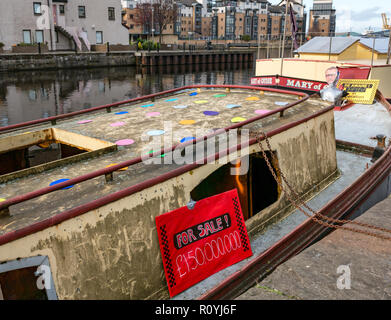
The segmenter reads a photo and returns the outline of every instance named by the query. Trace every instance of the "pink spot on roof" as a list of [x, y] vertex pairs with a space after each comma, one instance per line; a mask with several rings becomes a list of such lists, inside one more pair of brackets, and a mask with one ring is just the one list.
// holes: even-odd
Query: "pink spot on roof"
[[145, 115], [148, 117], [154, 117], [162, 115], [160, 113], [160, 112], [150, 112]]
[[134, 140], [130, 139], [121, 139], [123, 140], [119, 140], [115, 142], [118, 146], [123, 146], [130, 145], [134, 143]]
[[112, 123], [109, 125], [113, 127], [118, 127], [123, 125], [126, 123], [124, 122], [120, 122], [122, 121], [118, 122]]
[[92, 122], [92, 120], [82, 120], [77, 122], [79, 124], [84, 124]]
[[271, 112], [271, 110], [259, 109], [260, 110], [255, 110], [255, 113], [261, 115], [267, 114]]

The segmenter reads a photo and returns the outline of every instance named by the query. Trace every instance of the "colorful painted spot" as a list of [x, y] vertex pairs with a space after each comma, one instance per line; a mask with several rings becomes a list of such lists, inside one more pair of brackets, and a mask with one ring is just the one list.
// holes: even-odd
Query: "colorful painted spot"
[[116, 112], [115, 115], [120, 115], [130, 113], [127, 111], [119, 111], [121, 112]]
[[84, 124], [92, 122], [92, 120], [82, 120], [77, 122], [79, 124]]
[[226, 108], [230, 109], [242, 107], [240, 105], [236, 104], [229, 104], [225, 106], [227, 107]]
[[208, 100], [196, 100], [198, 101], [194, 101], [194, 103], [199, 104], [203, 104], [208, 102]]
[[0, 202], [3, 202], [7, 200], [4, 198], [0, 198]]
[[125, 146], [133, 144], [135, 141], [131, 139], [121, 139], [123, 140], [119, 140], [115, 142], [118, 146]]
[[227, 95], [225, 94], [217, 94], [215, 95], [213, 96], [218, 98], [219, 97], [224, 97]]
[[275, 104], [279, 106], [284, 106], [288, 105], [288, 102], [284, 102], [276, 101]]
[[167, 102], [171, 102], [176, 101], [179, 99], [177, 98], [173, 98], [171, 99], [164, 100]]
[[[67, 181], [71, 179], [60, 179], [55, 181], [54, 181], [49, 184], [49, 186], [51, 186]], [[75, 186], [73, 185], [72, 185], [62, 188], [62, 190], [69, 189]]]
[[[116, 165], [119, 163], [114, 163], [107, 165], [105, 168], [111, 167]], [[123, 167], [123, 168], [116, 170], [119, 171], [125, 171], [129, 168], [127, 167]]]
[[203, 114], [209, 116], [215, 116], [219, 115], [219, 112], [213, 111], [204, 111]]
[[145, 115], [148, 117], [156, 117], [161, 115], [160, 112], [150, 112]]
[[163, 130], [151, 130], [146, 133], [150, 136], [157, 136], [162, 135], [166, 132]]
[[[157, 151], [152, 150], [148, 152], [148, 154], [152, 154], [156, 152]], [[166, 154], [161, 154], [160, 157], [162, 158], [166, 156]]]
[[248, 101], [256, 101], [260, 100], [259, 97], [251, 96], [253, 97], [249, 97], [245, 99]]
[[271, 110], [261, 109], [257, 110], [256, 109], [254, 113], [259, 114], [257, 115], [262, 115], [267, 114], [271, 112]]
[[145, 104], [147, 105], [143, 105], [140, 107], [145, 108], [154, 106], [154, 104]]
[[120, 122], [111, 123], [110, 126], [113, 127], [117, 127], [125, 125], [125, 122], [119, 121]]
[[231, 119], [232, 124], [233, 123], [237, 123], [245, 121], [247, 119], [240, 117], [235, 117]]
[[173, 106], [173, 108], [178, 109], [184, 109], [188, 107], [187, 105], [175, 105], [177, 106]]
[[184, 143], [188, 141], [191, 141], [197, 139], [194, 137], [186, 137], [182, 139], [181, 138], [180, 143]]
[[198, 94], [197, 92], [196, 92], [189, 93], [189, 96], [194, 96]]
[[197, 121], [193, 120], [183, 120], [179, 121], [179, 124], [184, 125], [191, 125], [195, 123]]

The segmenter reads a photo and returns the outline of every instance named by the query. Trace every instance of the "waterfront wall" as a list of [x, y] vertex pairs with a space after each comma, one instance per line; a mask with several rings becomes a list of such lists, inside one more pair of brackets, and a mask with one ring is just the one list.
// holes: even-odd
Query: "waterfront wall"
[[[0, 262], [39, 255], [48, 256], [58, 298], [63, 299], [165, 299], [169, 298], [158, 241], [155, 222], [157, 216], [186, 205], [190, 198], [190, 192], [223, 164], [209, 164], [175, 177], [109, 204], [25, 237], [0, 246]], [[271, 147], [276, 153], [282, 171], [298, 193], [311, 197], [334, 176], [337, 171], [333, 110], [274, 136], [271, 140]], [[276, 202], [247, 220], [246, 224], [250, 237], [256, 232], [289, 214], [289, 201], [283, 191]], [[260, 152], [259, 145], [251, 145], [250, 153]]]
[[[199, 51], [184, 50], [150, 51], [117, 51], [128, 47], [110, 45], [110, 52], [107, 52], [107, 47], [105, 45], [98, 48], [100, 52], [87, 52], [77, 53], [69, 52], [57, 53], [29, 54], [0, 54], [0, 72], [15, 71], [42, 70], [52, 70], [76, 68], [87, 68], [117, 66], [156, 66], [223, 63], [229, 64], [244, 63], [253, 63], [258, 56], [260, 59], [277, 57], [281, 56], [279, 48], [273, 48], [269, 49], [265, 48], [239, 49], [234, 48], [221, 50], [197, 50]], [[290, 57], [291, 53], [289, 49], [285, 49], [285, 57]]]
[[130, 66], [135, 65], [136, 62], [134, 54], [130, 52], [122, 53], [117, 52], [112, 54], [102, 53], [81, 53], [77, 54], [73, 53], [23, 54], [12, 54], [0, 55], [0, 72], [11, 71], [38, 70], [47, 70], [51, 69], [54, 70], [58, 69], [77, 68], [105, 67], [110, 66]]

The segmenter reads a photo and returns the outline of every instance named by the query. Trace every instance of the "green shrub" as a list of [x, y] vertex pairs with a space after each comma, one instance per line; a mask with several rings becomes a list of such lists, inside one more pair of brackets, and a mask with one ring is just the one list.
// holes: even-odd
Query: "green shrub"
[[245, 35], [242, 36], [242, 40], [246, 41], [250, 41], [251, 38], [250, 35], [245, 34]]
[[36, 46], [39, 44], [27, 43], [22, 42], [16, 45], [19, 46], [23, 46], [21, 47], [32, 46]]
[[4, 43], [0, 42], [0, 48], [2, 48], [6, 45]]

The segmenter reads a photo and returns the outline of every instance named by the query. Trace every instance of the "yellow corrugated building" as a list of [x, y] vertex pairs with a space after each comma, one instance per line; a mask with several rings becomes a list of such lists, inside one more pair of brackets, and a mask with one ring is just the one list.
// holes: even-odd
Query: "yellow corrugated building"
[[[344, 61], [357, 60], [372, 60], [372, 53], [373, 39], [368, 38], [348, 37], [334, 37], [330, 39], [330, 37], [315, 37], [299, 48], [297, 51], [301, 59], [322, 60]], [[379, 38], [375, 40], [375, 48], [373, 51], [373, 59], [376, 60], [387, 59], [387, 52], [388, 38]]]

